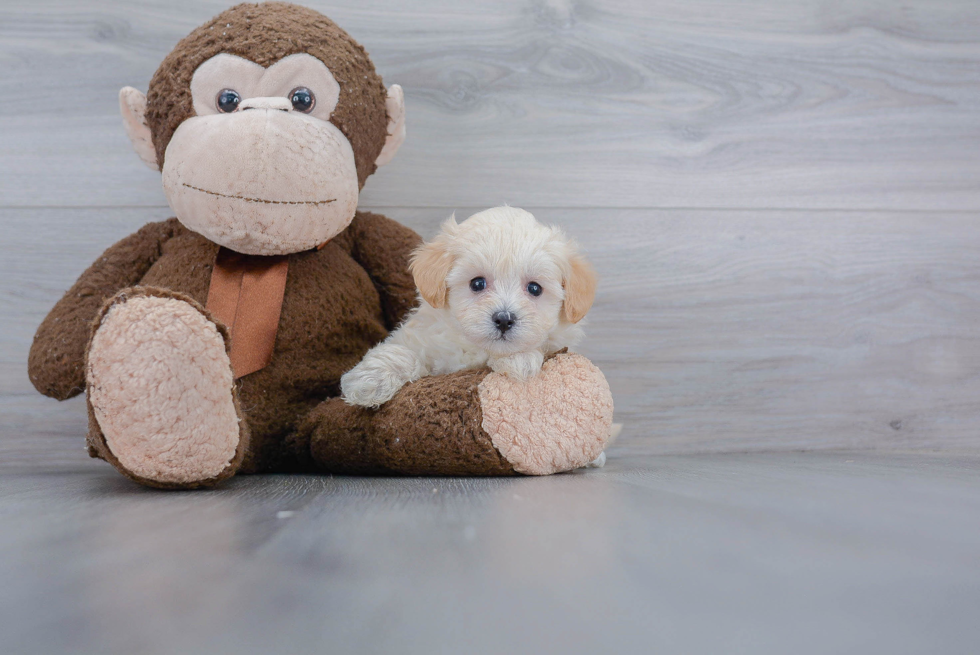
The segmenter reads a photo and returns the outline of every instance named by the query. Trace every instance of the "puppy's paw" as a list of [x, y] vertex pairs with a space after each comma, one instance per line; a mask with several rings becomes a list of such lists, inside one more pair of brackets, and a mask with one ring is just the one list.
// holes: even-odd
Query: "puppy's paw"
[[377, 376], [365, 370], [359, 365], [342, 376], [341, 381], [342, 396], [347, 404], [367, 407], [378, 407], [392, 397], [397, 389], [389, 389], [382, 391]]
[[606, 456], [605, 451], [603, 451], [593, 460], [585, 465], [583, 468], [601, 468], [605, 466], [606, 460]]
[[422, 376], [422, 365], [415, 353], [405, 347], [389, 344], [380, 344], [366, 354], [360, 363], [341, 377], [342, 395], [347, 404], [376, 408], [391, 399], [402, 386]]
[[540, 372], [545, 357], [542, 352], [536, 350], [527, 352], [516, 353], [505, 357], [491, 357], [488, 361], [490, 368], [495, 372], [506, 374], [510, 377], [520, 381], [526, 381]]

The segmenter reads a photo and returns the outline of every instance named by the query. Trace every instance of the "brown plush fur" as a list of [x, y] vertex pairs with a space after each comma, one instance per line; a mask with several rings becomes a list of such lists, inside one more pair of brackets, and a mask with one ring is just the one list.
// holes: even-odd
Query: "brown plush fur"
[[309, 441], [309, 451], [321, 470], [338, 473], [380, 473], [462, 475], [514, 475], [514, 469], [500, 454], [482, 428], [483, 419], [478, 396], [478, 385], [490, 371], [484, 368], [446, 375], [423, 378], [402, 388], [390, 401], [377, 410], [346, 405], [340, 398], [324, 402], [314, 410], [299, 432], [301, 441]]
[[[182, 39], [162, 62], [150, 83], [147, 99], [146, 121], [151, 130], [159, 166], [162, 170], [167, 145], [179, 125], [194, 113], [190, 84], [194, 72], [203, 62], [220, 53], [227, 53], [242, 57], [266, 67], [289, 55], [307, 53], [321, 60], [333, 74], [341, 89], [341, 94], [330, 120], [350, 141], [355, 157], [360, 187], [375, 170], [375, 161], [384, 146], [387, 131], [386, 90], [366, 51], [334, 22], [314, 10], [287, 3], [271, 2], [259, 4], [239, 4], [223, 12]], [[283, 36], [274, 39], [269, 34]]]
[[176, 232], [187, 232], [175, 219], [160, 223], [150, 223], [113, 246], [85, 271], [43, 321], [36, 332], [29, 356], [28, 367], [29, 376], [36, 389], [43, 394], [61, 400], [73, 397], [85, 390], [84, 353], [91, 335], [91, 325], [104, 303], [119, 290], [139, 284], [150, 268], [161, 256], [162, 249]]
[[[408, 270], [409, 256], [421, 241], [414, 232], [382, 216], [358, 211], [349, 227], [322, 248], [288, 255], [288, 276], [271, 364], [238, 380], [235, 398], [243, 426], [243, 447], [229, 467], [216, 478], [178, 487], [201, 486], [239, 471], [294, 470], [502, 475], [515, 473], [484, 432], [477, 388], [487, 369], [421, 380], [405, 388], [378, 412], [346, 406], [339, 398], [339, 378], [398, 324], [417, 301], [414, 282]], [[161, 166], [168, 142], [180, 123], [193, 114], [189, 83], [196, 67], [221, 51], [238, 55], [267, 66], [290, 54], [306, 52], [320, 58], [330, 69], [341, 86], [341, 97], [331, 120], [351, 141], [360, 185], [374, 170], [376, 157], [384, 145], [387, 123], [384, 88], [364, 50], [331, 21], [314, 11], [284, 3], [242, 4], [224, 12], [183, 39], [161, 65], [151, 82], [146, 117]], [[107, 304], [117, 294], [160, 294], [186, 300], [205, 313], [211, 275], [219, 246], [173, 220], [149, 224], [108, 249], [76, 282], [39, 326], [29, 357], [29, 377], [40, 392], [59, 399], [73, 397], [85, 389], [86, 348]], [[89, 452], [126, 472], [111, 453], [90, 406]]]
[[[240, 380], [239, 396], [252, 434], [252, 445], [242, 468], [247, 472], [275, 467], [282, 439], [296, 427], [297, 420], [325, 398], [339, 395], [339, 378], [392, 329], [415, 303], [415, 287], [408, 270], [407, 256], [421, 241], [414, 232], [380, 215], [358, 212], [349, 228], [323, 248], [289, 255], [289, 272], [272, 364]], [[108, 249], [51, 311], [37, 332], [29, 360], [29, 376], [41, 392], [59, 398], [71, 397], [84, 389], [84, 354], [94, 320], [103, 304], [121, 288], [143, 286], [161, 288], [186, 296], [203, 306], [206, 302], [210, 277], [218, 246], [172, 220], [151, 224]]]

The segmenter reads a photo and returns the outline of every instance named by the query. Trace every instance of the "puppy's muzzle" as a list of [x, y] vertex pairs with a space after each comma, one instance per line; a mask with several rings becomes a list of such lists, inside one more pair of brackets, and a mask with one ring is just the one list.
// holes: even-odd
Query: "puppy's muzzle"
[[510, 330], [516, 322], [517, 318], [514, 314], [508, 311], [499, 311], [492, 314], [492, 319], [498, 331], [503, 334]]

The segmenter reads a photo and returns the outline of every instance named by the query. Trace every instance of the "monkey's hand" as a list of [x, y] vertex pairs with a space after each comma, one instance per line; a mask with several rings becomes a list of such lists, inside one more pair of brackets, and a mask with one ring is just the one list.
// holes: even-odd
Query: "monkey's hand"
[[360, 363], [341, 377], [342, 396], [347, 404], [376, 408], [391, 399], [402, 386], [421, 377], [424, 373], [424, 367], [415, 352], [403, 346], [383, 342], [371, 349], [365, 356]]
[[540, 372], [544, 359], [543, 353], [537, 350], [517, 353], [502, 357], [489, 357], [488, 364], [493, 371], [505, 374], [519, 381], [526, 381]]

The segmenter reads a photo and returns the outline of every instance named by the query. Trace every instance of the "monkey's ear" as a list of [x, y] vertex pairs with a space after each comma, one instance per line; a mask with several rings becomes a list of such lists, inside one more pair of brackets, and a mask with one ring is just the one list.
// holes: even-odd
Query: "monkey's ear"
[[577, 323], [587, 314], [594, 300], [597, 283], [596, 272], [590, 263], [580, 253], [573, 253], [569, 259], [569, 266], [563, 281], [565, 295], [563, 308], [566, 319], [572, 323]]
[[405, 139], [406, 135], [404, 95], [402, 88], [396, 84], [388, 89], [386, 101], [386, 110], [388, 118], [387, 131], [387, 137], [383, 148], [375, 162], [376, 166], [380, 167], [390, 162]]
[[134, 88], [128, 86], [121, 89], [119, 95], [119, 101], [124, 127], [134, 149], [144, 163], [154, 170], [159, 171], [155, 149], [152, 140], [151, 132], [145, 121], [145, 115], [147, 103], [146, 95]]
[[448, 290], [446, 279], [452, 268], [454, 261], [454, 257], [449, 251], [449, 245], [457, 226], [454, 215], [442, 224], [442, 231], [433, 241], [425, 243], [413, 252], [409, 268], [414, 278], [415, 283], [423, 299], [433, 307], [438, 309], [446, 306], [448, 302]]

